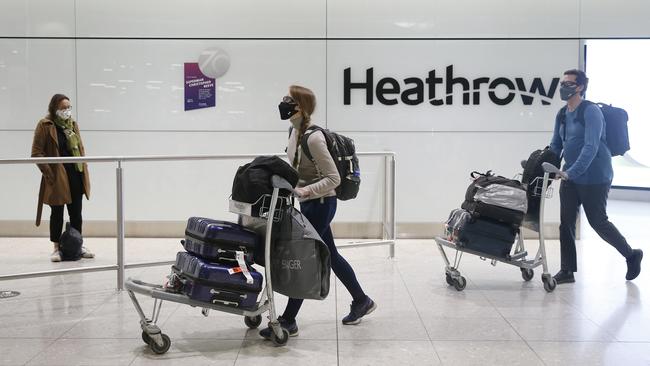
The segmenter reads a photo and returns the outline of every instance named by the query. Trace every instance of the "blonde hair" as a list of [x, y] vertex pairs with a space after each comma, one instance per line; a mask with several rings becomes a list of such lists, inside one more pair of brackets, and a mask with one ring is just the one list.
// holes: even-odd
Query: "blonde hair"
[[296, 152], [293, 161], [292, 166], [297, 169], [299, 154], [300, 153], [299, 148], [301, 141], [311, 120], [311, 116], [315, 110], [316, 104], [316, 98], [314, 94], [310, 89], [296, 85], [291, 85], [289, 89], [289, 94], [299, 107], [303, 116], [303, 120], [297, 132], [296, 145]]

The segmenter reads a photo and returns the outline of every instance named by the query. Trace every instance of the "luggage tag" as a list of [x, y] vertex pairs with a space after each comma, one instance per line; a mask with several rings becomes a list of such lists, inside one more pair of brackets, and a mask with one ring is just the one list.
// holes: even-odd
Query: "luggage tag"
[[240, 272], [245, 276], [247, 284], [253, 284], [254, 282], [252, 276], [248, 270], [248, 269], [247, 265], [245, 261], [244, 254], [242, 251], [236, 251], [236, 259], [239, 265], [239, 271], [237, 272]]

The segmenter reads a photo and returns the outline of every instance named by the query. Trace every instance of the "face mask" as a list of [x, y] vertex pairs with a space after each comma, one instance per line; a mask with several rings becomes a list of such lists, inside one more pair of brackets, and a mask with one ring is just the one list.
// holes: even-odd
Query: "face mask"
[[66, 120], [70, 119], [72, 116], [72, 110], [71, 108], [67, 108], [69, 109], [57, 110], [56, 113], [57, 117], [62, 118], [60, 119]]
[[286, 120], [290, 118], [298, 112], [299, 111], [295, 110], [296, 104], [287, 103], [285, 102], [281, 102], [278, 106], [281, 120]]
[[568, 100], [577, 93], [577, 85], [575, 86], [569, 86], [561, 85], [560, 88], [560, 94], [561, 100], [566, 101]]

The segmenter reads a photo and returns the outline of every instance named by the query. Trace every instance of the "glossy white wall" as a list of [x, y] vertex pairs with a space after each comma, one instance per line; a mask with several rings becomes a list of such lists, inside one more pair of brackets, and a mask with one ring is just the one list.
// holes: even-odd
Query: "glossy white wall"
[[109, 1], [95, 0], [77, 1], [77, 35], [85, 37], [101, 37], [208, 38], [242, 37], [271, 38], [275, 37], [304, 38], [325, 37], [325, 0], [298, 1], [294, 0], [261, 1], [251, 0], [197, 0], [187, 1], [165, 0], [140, 0], [136, 1], [122, 0]]
[[584, 38], [634, 37], [650, 37], [650, 22], [647, 20], [650, 15], [650, 2], [643, 0], [632, 0], [618, 1], [614, 0], [592, 1], [583, 0], [581, 4], [580, 31], [580, 36]]
[[19, 37], [75, 37], [75, 0], [2, 0], [0, 3], [0, 36]]
[[479, 0], [433, 0], [429, 1], [415, 0], [404, 0], [396, 3], [390, 0], [362, 1], [328, 0], [328, 37], [429, 38], [510, 38], [539, 37], [578, 37], [579, 0], [552, 0], [543, 2], [531, 0], [514, 1], [506, 0], [487, 1]]
[[[197, 41], [187, 40], [79, 40], [77, 45], [78, 61], [79, 117], [87, 130], [153, 130], [286, 131], [286, 125], [278, 122], [277, 106], [282, 96], [287, 94], [289, 85], [296, 83], [309, 86], [324, 99], [320, 101], [326, 106], [325, 93], [325, 41], [282, 40]], [[183, 62], [197, 62], [202, 50], [211, 47], [221, 47], [230, 57], [231, 65], [227, 73], [216, 80], [216, 107], [184, 112], [184, 91]]]
[[[0, 122], [0, 129], [23, 130], [33, 130], [38, 120], [46, 114], [49, 101], [51, 96], [56, 93], [63, 93], [76, 100], [75, 78], [76, 78], [74, 40], [66, 39], [0, 39], [0, 108], [3, 112]], [[22, 152], [30, 150], [26, 148]]]

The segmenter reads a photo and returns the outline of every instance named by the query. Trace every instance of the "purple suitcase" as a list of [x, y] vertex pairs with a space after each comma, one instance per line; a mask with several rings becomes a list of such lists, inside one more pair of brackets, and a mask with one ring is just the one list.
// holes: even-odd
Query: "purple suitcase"
[[248, 284], [245, 277], [242, 273], [231, 273], [230, 269], [238, 267], [214, 263], [210, 263], [187, 252], [179, 252], [172, 270], [184, 280], [183, 293], [197, 301], [220, 304], [245, 309], [251, 309], [255, 307], [258, 295], [262, 291], [263, 275], [249, 266], [249, 271], [253, 279], [253, 283]]
[[253, 262], [254, 253], [260, 242], [258, 235], [254, 232], [234, 223], [206, 218], [198, 217], [190, 217], [188, 220], [185, 233], [185, 239], [181, 243], [187, 251], [198, 256], [214, 261], [235, 261], [235, 251], [243, 251], [246, 255], [246, 259], [249, 263]]

